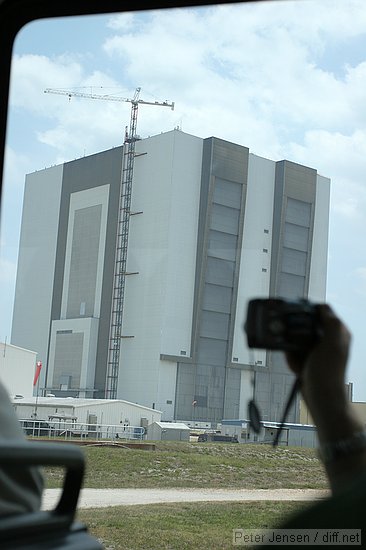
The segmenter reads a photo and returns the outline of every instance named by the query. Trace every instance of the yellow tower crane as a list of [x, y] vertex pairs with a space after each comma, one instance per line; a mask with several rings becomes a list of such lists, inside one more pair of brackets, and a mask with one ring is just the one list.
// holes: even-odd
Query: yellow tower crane
[[43, 92], [67, 96], [70, 99], [74, 97], [96, 100], [123, 102], [131, 102], [131, 113], [129, 131], [126, 125], [123, 149], [123, 155], [120, 188], [119, 208], [116, 243], [114, 276], [113, 283], [112, 306], [109, 336], [108, 356], [106, 368], [105, 397], [111, 399], [117, 399], [117, 390], [121, 344], [125, 286], [127, 259], [129, 228], [132, 188], [135, 152], [135, 144], [138, 139], [137, 134], [137, 124], [138, 106], [142, 104], [165, 107], [169, 107], [174, 111], [174, 104], [167, 101], [161, 102], [156, 101], [152, 102], [139, 99], [141, 88], [137, 87], [135, 91], [133, 98], [125, 98], [113, 95], [78, 92], [61, 89], [47, 88]]

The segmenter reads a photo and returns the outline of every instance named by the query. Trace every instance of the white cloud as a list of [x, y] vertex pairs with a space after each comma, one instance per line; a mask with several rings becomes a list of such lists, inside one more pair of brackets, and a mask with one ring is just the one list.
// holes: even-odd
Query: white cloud
[[[12, 104], [57, 121], [46, 129], [40, 129], [37, 134], [40, 141], [58, 150], [56, 158], [72, 158], [121, 143], [125, 124], [129, 122], [129, 109], [106, 102], [68, 101], [62, 97], [42, 95], [45, 87], [72, 89], [97, 85], [116, 86], [121, 74], [127, 97], [131, 95], [135, 86], [142, 86], [141, 98], [176, 101], [176, 109], [173, 116], [162, 109], [140, 108], [139, 129], [142, 136], [169, 130], [178, 123], [188, 132], [204, 137], [214, 135], [250, 146], [253, 152], [277, 158], [304, 148], [313, 154], [310, 164], [317, 165], [318, 155], [305, 139], [306, 133], [321, 131], [348, 134], [365, 118], [361, 91], [366, 87], [366, 69], [362, 63], [346, 67], [342, 78], [318, 65], [318, 61], [334, 40], [344, 40], [361, 32], [365, 18], [362, 2], [354, 2], [346, 9], [331, 2], [310, 2], [275, 2], [248, 5], [223, 5], [216, 8], [167, 10], [162, 12], [126, 13], [111, 17], [107, 26], [113, 31], [103, 46], [105, 53], [117, 63], [113, 74], [97, 67], [89, 73], [84, 66], [85, 55], [78, 52], [55, 56], [29, 55], [15, 56], [13, 68]], [[293, 149], [287, 146], [293, 140]]]
[[356, 130], [350, 135], [345, 135], [322, 130], [306, 131], [303, 144], [292, 143], [288, 149], [289, 155], [292, 159], [300, 163], [311, 165], [316, 168], [323, 175], [330, 177], [332, 181], [331, 191], [332, 195], [332, 213], [337, 214], [352, 223], [352, 227], [358, 223], [362, 223], [366, 231], [366, 220], [365, 216], [366, 206], [366, 187], [365, 183], [366, 165], [366, 129], [364, 130]]
[[[64, 161], [95, 152], [95, 151], [121, 144], [123, 140], [124, 129], [120, 106], [97, 101], [74, 98], [68, 104], [59, 106], [57, 115], [58, 123], [48, 130], [38, 132], [37, 135], [40, 142], [52, 146], [58, 153], [58, 161], [62, 157]], [[128, 118], [128, 108], [125, 108], [125, 118]]]
[[115, 30], [124, 31], [128, 30], [133, 26], [134, 22], [134, 14], [129, 12], [128, 12], [120, 14], [114, 15], [109, 19], [108, 23], [108, 27]]
[[19, 191], [23, 189], [24, 179], [25, 175], [32, 165], [32, 161], [29, 156], [16, 150], [8, 144], [7, 144], [5, 148], [4, 165], [4, 178], [6, 181], [6, 188], [12, 188], [16, 187]]
[[69, 56], [48, 57], [37, 55], [29, 55], [15, 56], [13, 61], [11, 96], [11, 106], [33, 115], [40, 115], [50, 121], [46, 130], [35, 128], [35, 134], [41, 143], [51, 146], [57, 151], [54, 158], [66, 160], [88, 153], [122, 143], [124, 131], [124, 120], [128, 120], [129, 109], [118, 104], [110, 103], [106, 101], [97, 101], [44, 93], [45, 88], [59, 89], [88, 94], [92, 93], [102, 95], [110, 93], [110, 87], [116, 87], [116, 81], [102, 71], [96, 69], [89, 73], [83, 67], [77, 59], [79, 55]]
[[104, 48], [107, 53], [121, 62], [125, 76], [130, 82], [143, 82], [143, 88], [148, 88], [158, 97], [165, 93], [172, 98], [177, 97], [177, 106], [189, 114], [191, 105], [208, 112], [215, 104], [224, 114], [229, 110], [245, 120], [248, 116], [267, 119], [281, 131], [281, 126], [291, 126], [300, 131], [303, 126], [332, 130], [349, 129], [351, 124], [356, 122], [354, 115], [354, 103], [366, 83], [362, 67], [347, 67], [345, 77], [338, 77], [318, 65], [319, 57], [328, 47], [327, 43], [356, 33], [354, 26], [349, 28], [347, 22], [358, 16], [365, 21], [361, 3], [353, 3], [354, 12], [349, 14], [326, 2], [314, 8], [314, 2], [278, 3], [271, 2], [267, 5], [221, 6], [216, 9], [200, 10], [173, 10], [142, 17], [136, 16], [127, 33], [117, 33], [105, 41]]
[[51, 87], [58, 88], [69, 88], [78, 84], [81, 80], [83, 76], [83, 70], [81, 64], [69, 56], [61, 56], [55, 59], [52, 59], [44, 55], [25, 54], [27, 55], [14, 55], [12, 63], [10, 95], [10, 107], [21, 107], [35, 113], [52, 115], [51, 109], [46, 98], [43, 94], [45, 88]]

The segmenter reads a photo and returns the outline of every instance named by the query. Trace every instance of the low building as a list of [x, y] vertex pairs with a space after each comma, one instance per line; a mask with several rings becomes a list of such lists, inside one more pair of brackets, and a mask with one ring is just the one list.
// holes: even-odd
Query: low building
[[190, 435], [190, 429], [187, 425], [182, 423], [166, 422], [161, 422], [157, 421], [148, 426], [146, 439], [154, 441], [166, 440], [181, 441], [189, 441]]
[[16, 414], [19, 419], [33, 419], [56, 422], [66, 422], [82, 424], [134, 426], [146, 428], [150, 424], [156, 421], [160, 421], [162, 413], [160, 411], [122, 400], [94, 399], [68, 398], [46, 397], [33, 397], [29, 398], [13, 398], [13, 404]]
[[360, 419], [364, 424], [366, 427], [366, 403], [364, 402], [354, 402], [354, 400], [351, 404], [352, 407], [355, 412]]
[[[345, 384], [345, 391], [351, 406], [353, 410], [357, 416], [366, 428], [366, 402], [353, 400], [353, 382], [348, 382], [350, 383]], [[313, 424], [313, 420], [309, 411], [303, 398], [301, 396], [300, 403], [300, 423], [305, 424]]]
[[[239, 443], [265, 443], [272, 444], [280, 427], [280, 423], [276, 422], [269, 422], [265, 421], [261, 422], [261, 431], [257, 434], [250, 429], [249, 420], [223, 420], [221, 424], [221, 434], [229, 436], [236, 436]], [[310, 425], [291, 423], [285, 423], [279, 439], [279, 445], [284, 446], [294, 446], [312, 448], [316, 447], [318, 443], [316, 428], [314, 425]]]
[[20, 395], [25, 397], [33, 395], [33, 383], [35, 372], [37, 353], [17, 346], [5, 343], [0, 343], [0, 382], [4, 385], [10, 396]]

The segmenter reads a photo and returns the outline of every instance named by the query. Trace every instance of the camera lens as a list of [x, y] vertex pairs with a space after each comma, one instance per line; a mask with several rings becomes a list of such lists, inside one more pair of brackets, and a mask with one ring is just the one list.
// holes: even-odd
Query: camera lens
[[268, 330], [271, 334], [275, 336], [283, 334], [283, 333], [285, 329], [285, 324], [279, 319], [274, 319], [268, 322]]

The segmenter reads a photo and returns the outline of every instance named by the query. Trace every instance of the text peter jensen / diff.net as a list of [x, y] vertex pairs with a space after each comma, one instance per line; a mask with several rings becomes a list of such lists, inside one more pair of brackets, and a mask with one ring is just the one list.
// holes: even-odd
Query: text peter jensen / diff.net
[[317, 545], [321, 546], [348, 545], [361, 546], [361, 529], [233, 529], [233, 545], [236, 546], [276, 545], [280, 546], [291, 545]]

